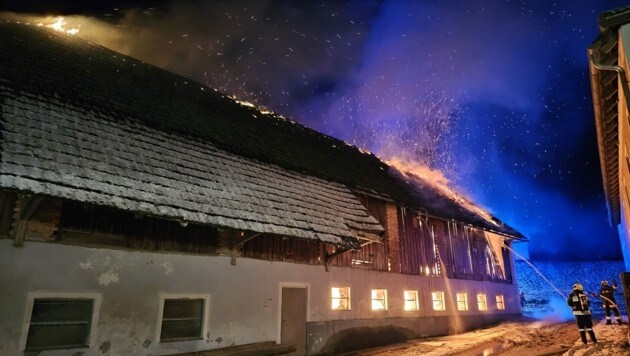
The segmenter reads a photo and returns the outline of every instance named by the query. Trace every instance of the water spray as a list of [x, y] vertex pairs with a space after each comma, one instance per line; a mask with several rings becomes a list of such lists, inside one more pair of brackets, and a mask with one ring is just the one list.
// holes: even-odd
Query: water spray
[[564, 294], [549, 281], [532, 263], [521, 255], [516, 252], [516, 251], [506, 244], [503, 245], [507, 248], [518, 257], [520, 258], [533, 268], [536, 273], [543, 278], [543, 280], [547, 282], [553, 289], [565, 299], [567, 298]]

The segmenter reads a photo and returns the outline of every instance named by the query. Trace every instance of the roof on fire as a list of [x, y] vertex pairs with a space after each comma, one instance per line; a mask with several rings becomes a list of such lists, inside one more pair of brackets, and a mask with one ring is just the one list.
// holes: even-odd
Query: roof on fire
[[373, 191], [409, 207], [516, 238], [525, 237], [497, 219], [491, 222], [442, 194], [418, 177], [410, 179], [377, 158], [341, 141], [272, 114], [266, 114], [195, 82], [84, 40], [32, 26], [2, 22], [0, 29], [0, 96], [2, 103], [0, 129], [4, 139], [0, 144], [0, 186], [142, 212], [153, 215], [245, 230], [316, 239], [339, 244], [355, 244], [355, 231], [378, 232], [384, 230], [354, 196], [351, 190]]

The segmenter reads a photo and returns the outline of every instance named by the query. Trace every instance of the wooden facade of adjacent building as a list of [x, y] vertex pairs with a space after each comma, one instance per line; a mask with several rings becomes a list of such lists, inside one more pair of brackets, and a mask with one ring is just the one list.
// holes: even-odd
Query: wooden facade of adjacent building
[[609, 10], [599, 16], [600, 34], [588, 48], [589, 69], [601, 171], [604, 191], [611, 225], [618, 229], [626, 270], [630, 271], [630, 150], [630, 126], [629, 101], [630, 91], [628, 81], [630, 66], [628, 59], [628, 51], [630, 40], [630, 7]]

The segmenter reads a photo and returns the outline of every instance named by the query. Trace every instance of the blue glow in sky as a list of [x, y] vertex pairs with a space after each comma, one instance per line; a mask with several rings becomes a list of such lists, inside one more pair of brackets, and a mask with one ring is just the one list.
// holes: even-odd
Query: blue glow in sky
[[99, 2], [88, 7], [68, 1], [51, 1], [8, 4], [0, 10], [46, 14], [86, 14], [80, 36], [266, 107], [320, 131], [369, 149], [385, 158], [396, 156], [423, 163], [440, 170], [461, 190], [479, 204], [530, 238], [528, 255], [534, 259], [569, 260], [621, 259], [616, 229], [609, 225], [601, 182], [587, 64], [586, 49], [598, 34], [597, 19], [600, 12], [625, 5], [624, 1], [466, 1], [310, 1], [254, 0], [250, 1], [165, 1]]

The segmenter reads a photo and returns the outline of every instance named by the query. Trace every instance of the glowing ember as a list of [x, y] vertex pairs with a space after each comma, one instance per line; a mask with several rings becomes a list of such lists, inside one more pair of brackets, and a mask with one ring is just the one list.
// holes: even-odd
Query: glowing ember
[[243, 106], [254, 108], [256, 107], [255, 105], [249, 102], [245, 101], [234, 100], [237, 101], [235, 102]]
[[[79, 29], [75, 27], [67, 30], [63, 27], [68, 24], [67, 23], [64, 18], [65, 17], [58, 16], [60, 17], [57, 17], [55, 22], [46, 26], [46, 27], [51, 28], [57, 31], [63, 32], [68, 34], [73, 35], [77, 34], [79, 31]], [[40, 26], [43, 24], [39, 24]]]

